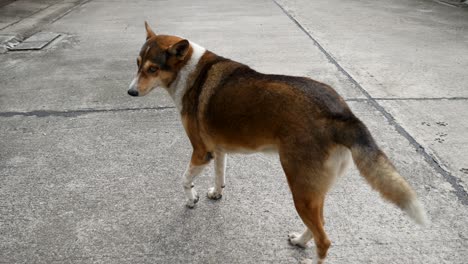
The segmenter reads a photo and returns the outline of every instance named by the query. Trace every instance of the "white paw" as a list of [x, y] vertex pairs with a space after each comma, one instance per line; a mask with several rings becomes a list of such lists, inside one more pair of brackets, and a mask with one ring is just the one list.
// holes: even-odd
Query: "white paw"
[[191, 198], [187, 199], [186, 206], [191, 209], [195, 207], [195, 205], [199, 200], [199, 196], [193, 188], [192, 189], [192, 197], [194, 198]]
[[217, 200], [221, 198], [222, 198], [222, 193], [217, 191], [216, 191], [215, 187], [211, 187], [211, 189], [210, 187], [207, 193], [207, 196], [208, 198], [213, 200]]
[[293, 245], [298, 246], [303, 248], [307, 248], [307, 245], [308, 241], [304, 241], [301, 236], [301, 234], [294, 232], [293, 232], [288, 235], [289, 239], [289, 242]]
[[[311, 259], [302, 259], [300, 262], [300, 264], [313, 264], [313, 260]], [[323, 262], [317, 262], [320, 264]]]

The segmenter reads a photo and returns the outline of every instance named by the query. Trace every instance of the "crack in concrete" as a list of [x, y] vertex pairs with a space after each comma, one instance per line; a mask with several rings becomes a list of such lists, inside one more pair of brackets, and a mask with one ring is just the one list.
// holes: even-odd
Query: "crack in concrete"
[[[164, 106], [162, 107], [153, 107], [131, 108], [109, 109], [94, 109], [90, 108], [86, 109], [68, 110], [63, 111], [49, 110], [36, 110], [24, 112], [14, 111], [0, 112], [0, 117], [26, 116], [47, 117], [55, 116], [68, 117], [75, 117], [81, 115], [92, 113], [109, 112], [131, 111], [146, 110], [157, 110], [172, 109], [176, 107], [170, 106]], [[373, 98], [373, 100], [432, 100], [468, 100], [468, 98]], [[349, 98], [344, 101], [351, 102], [368, 102], [372, 100], [368, 98]]]
[[164, 106], [162, 107], [151, 107], [131, 108], [109, 109], [82, 109], [67, 111], [42, 110], [38, 110], [26, 112], [0, 112], [0, 117], [26, 116], [47, 117], [76, 117], [82, 115], [93, 113], [100, 113], [119, 112], [128, 111], [151, 110], [155, 110], [160, 111], [158, 110], [172, 109], [176, 107], [170, 106]]
[[[398, 133], [408, 140], [413, 147], [415, 148], [416, 152], [422, 155], [427, 163], [449, 183], [450, 183], [454, 190], [453, 192], [455, 195], [463, 205], [468, 205], [468, 194], [462, 185], [460, 179], [454, 176], [440, 165], [434, 157], [427, 153], [423, 146], [416, 141], [414, 137], [409, 134], [401, 125], [397, 123], [393, 116], [382, 106], [353, 78], [323, 47], [296, 19], [275, 0], [273, 1], [291, 20], [293, 22], [310, 38], [315, 46], [326, 56], [327, 60], [331, 63], [354, 85], [363, 93], [369, 103], [382, 114], [395, 129]], [[464, 98], [460, 99], [464, 101]]]
[[468, 100], [468, 97], [439, 97], [429, 98], [425, 97], [419, 98], [410, 97], [402, 98], [385, 98], [373, 97], [374, 100], [385, 101], [396, 101], [400, 100], [405, 101], [430, 101], [430, 100], [435, 101], [450, 100], [448, 101], [457, 100]]
[[23, 17], [17, 21], [13, 22], [14, 23], [9, 24], [2, 28], [0, 28], [0, 32], [1, 31], [8, 28], [9, 27], [13, 26], [19, 23], [25, 19], [29, 18], [39, 13], [56, 4], [57, 3], [54, 3], [50, 4], [45, 7], [39, 9], [33, 12], [25, 17]]
[[81, 1], [74, 6], [70, 8], [70, 9], [66, 11], [62, 14], [55, 18], [50, 22], [51, 24], [54, 23], [59, 20], [73, 11], [77, 8], [81, 7], [91, 1], [93, 0], [84, 0], [82, 1]]
[[[375, 97], [371, 97], [373, 100], [378, 101], [441, 101], [446, 100], [450, 101], [461, 100], [468, 100], [468, 97], [436, 97], [430, 98], [424, 97], [420, 98], [410, 97], [395, 98]], [[347, 98], [349, 99], [345, 99], [345, 101], [350, 101], [363, 102], [368, 101], [371, 99], [367, 98]]]

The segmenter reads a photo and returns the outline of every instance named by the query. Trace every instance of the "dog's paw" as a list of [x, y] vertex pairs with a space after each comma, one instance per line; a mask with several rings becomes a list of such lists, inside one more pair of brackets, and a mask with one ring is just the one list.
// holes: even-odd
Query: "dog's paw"
[[191, 199], [187, 199], [186, 206], [191, 209], [193, 209], [194, 208], [196, 203], [199, 201], [199, 196], [193, 189], [193, 197], [195, 198]]
[[[313, 264], [313, 260], [311, 259], [302, 259], [300, 262], [300, 264]], [[318, 264], [322, 264], [324, 262], [320, 262], [319, 260]]]
[[289, 241], [292, 245], [298, 246], [302, 248], [306, 248], [308, 247], [307, 245], [308, 241], [304, 241], [302, 238], [301, 234], [294, 232], [293, 232], [288, 235]]
[[211, 187], [211, 189], [210, 187], [207, 193], [207, 196], [208, 198], [213, 200], [217, 200], [221, 198], [222, 198], [222, 193], [216, 191], [215, 187]]

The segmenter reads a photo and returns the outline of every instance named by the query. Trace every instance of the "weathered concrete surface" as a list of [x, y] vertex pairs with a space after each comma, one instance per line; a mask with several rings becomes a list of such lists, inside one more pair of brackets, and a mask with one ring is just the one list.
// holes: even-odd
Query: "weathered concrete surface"
[[[280, 5], [307, 33], [338, 66], [359, 84], [361, 90], [375, 107], [390, 120], [392, 126], [412, 144], [424, 158], [427, 163], [439, 172], [438, 176], [446, 181], [445, 186], [451, 189], [461, 204], [468, 204], [467, 187], [467, 162], [465, 157], [468, 152], [467, 128], [465, 124], [468, 102], [466, 85], [468, 80], [464, 70], [468, 65], [467, 55], [468, 10], [449, 7], [428, 1], [402, 1], [396, 0], [383, 2], [367, 1], [298, 1], [278, 0]], [[463, 258], [468, 259], [466, 252], [457, 252]]]
[[5, 53], [20, 42], [43, 29], [43, 27], [58, 19], [69, 12], [75, 7], [89, 0], [18, 0], [16, 1], [2, 1], [0, 11], [0, 54]]
[[63, 15], [78, 4], [86, 2], [86, 0], [17, 0], [1, 7], [0, 12], [0, 34], [9, 34], [14, 33], [22, 37], [29, 37], [35, 30], [39, 30], [43, 25], [49, 23]]
[[[446, 176], [463, 196], [462, 201], [468, 205], [468, 198], [466, 184], [459, 184], [459, 177], [466, 178], [465, 169], [468, 163], [462, 153], [468, 153], [468, 141], [466, 128], [463, 124], [466, 119], [464, 113], [468, 108], [467, 86], [468, 78], [464, 70], [468, 67], [468, 60], [464, 54], [468, 54], [468, 10], [444, 5], [429, 1], [406, 1], [396, 0], [379, 3], [371, 1], [348, 2], [332, 1], [292, 1], [280, 0], [280, 6], [307, 31], [310, 37], [321, 45], [323, 50], [353, 79], [357, 82], [368, 99], [373, 100], [383, 113], [389, 113], [389, 118], [396, 118], [395, 126], [402, 126], [401, 130], [411, 132], [405, 137], [417, 139], [412, 143], [417, 147], [429, 148], [427, 159], [434, 159], [442, 162], [434, 166], [440, 166], [447, 170]], [[428, 140], [431, 135], [416, 131], [428, 116], [437, 117], [438, 121], [457, 124], [460, 129], [452, 137], [457, 137], [457, 151], [452, 150], [453, 145], [448, 148], [434, 148], [430, 146], [435, 138]], [[411, 110], [402, 106], [407, 105], [406, 98], [418, 101]], [[401, 122], [410, 118], [413, 122]], [[455, 99], [447, 102], [442, 99]], [[387, 104], [385, 99], [392, 99]]]
[[[105, 109], [117, 106], [122, 108], [137, 107], [148, 107], [174, 105], [162, 91], [137, 101], [129, 99], [122, 89], [129, 84], [136, 70], [136, 57], [145, 37], [143, 23], [145, 19], [153, 23], [156, 31], [184, 36], [215, 52], [248, 64], [260, 71], [312, 76], [319, 80], [329, 83], [348, 98], [358, 98], [363, 97], [342, 74], [334, 70], [334, 66], [326, 61], [324, 55], [315, 47], [309, 45], [308, 37], [302, 33], [276, 5], [268, 1], [253, 3], [242, 2], [239, 6], [233, 7], [226, 1], [221, 1], [207, 5], [201, 3], [164, 2], [144, 1], [132, 3], [120, 2], [114, 5], [107, 1], [91, 1], [49, 27], [47, 31], [69, 34], [63, 41], [47, 50], [35, 53], [10, 53], [5, 56], [0, 77], [3, 82], [1, 94], [8, 94], [9, 100], [0, 99], [0, 111], [30, 111], [40, 109], [58, 110], [82, 108], [96, 108]], [[26, 66], [29, 78], [18, 78], [14, 73]], [[252, 39], [256, 39], [261, 45], [252, 44]], [[40, 90], [40, 93], [30, 92]]]
[[51, 2], [56, 2], [59, 0], [45, 1], [20, 0], [18, 1], [10, 1], [12, 2], [5, 5], [2, 4], [0, 12], [0, 30], [1, 30], [30, 16], [35, 13], [47, 8], [51, 5]]
[[[2, 214], [0, 259], [7, 263], [52, 263], [57, 262], [80, 263], [126, 263], [130, 262], [159, 263], [257, 263], [296, 263], [296, 259], [313, 256], [313, 248], [305, 251], [290, 246], [286, 239], [287, 232], [302, 229], [302, 225], [295, 212], [285, 179], [275, 156], [254, 155], [229, 157], [226, 195], [218, 202], [212, 202], [203, 197], [195, 210], [186, 210], [180, 179], [189, 158], [190, 148], [174, 108], [160, 111], [148, 110], [102, 113], [90, 113], [68, 118], [58, 116], [1, 118], [2, 149], [1, 188], [0, 199]], [[432, 223], [426, 228], [417, 227], [395, 208], [384, 202], [367, 186], [354, 169], [338, 182], [327, 201], [326, 213], [327, 229], [334, 243], [330, 253], [330, 263], [463, 263], [466, 258], [468, 229], [466, 225], [467, 209], [454, 198], [449, 185], [435, 173], [401, 136], [368, 104], [354, 102], [351, 106], [361, 116], [400, 170], [416, 188], [428, 210]], [[212, 185], [211, 169], [195, 183], [201, 195]]]
[[[301, 258], [314, 256], [314, 249], [303, 250], [290, 246], [287, 241], [288, 232], [302, 230], [302, 225], [294, 209], [286, 182], [276, 157], [263, 155], [231, 156], [228, 161], [226, 194], [221, 201], [213, 202], [202, 196], [212, 184], [212, 168], [195, 182], [202, 199], [194, 210], [186, 210], [180, 179], [190, 155], [190, 146], [170, 98], [159, 90], [144, 98], [132, 98], [126, 95], [126, 90], [135, 69], [135, 58], [144, 38], [142, 22], [145, 18], [155, 24], [157, 31], [182, 35], [219, 53], [246, 63], [261, 71], [310, 76], [331, 84], [348, 99], [355, 113], [366, 122], [380, 144], [401, 172], [415, 188], [427, 208], [432, 223], [424, 229], [415, 225], [393, 206], [384, 202], [365, 183], [354, 168], [332, 190], [326, 205], [326, 228], [333, 243], [328, 263], [465, 263], [468, 256], [468, 209], [457, 196], [453, 187], [425, 158], [375, 103], [362, 92], [366, 80], [358, 80], [358, 86], [333, 64], [321, 50], [271, 1], [214, 1], [210, 2], [178, 1], [114, 1], [94, 0], [81, 6], [45, 29], [67, 35], [40, 52], [17, 52], [0, 55], [0, 235], [0, 263], [296, 263]], [[398, 104], [383, 104], [403, 128], [412, 126]], [[425, 144], [417, 131], [408, 129], [420, 144]], [[463, 127], [452, 132], [462, 139]], [[437, 115], [426, 115], [428, 122], [437, 120]], [[407, 110], [417, 110], [418, 106], [408, 105]]]
[[360, 1], [320, 0], [316, 1], [300, 0], [277, 0], [285, 9], [305, 27], [312, 36], [318, 40], [333, 57], [374, 97], [396, 98], [407, 97], [437, 98], [442, 97], [468, 97], [466, 86], [468, 79], [466, 72], [468, 48], [468, 9], [451, 7], [433, 1], [421, 0], [393, 0], [384, 2], [368, 0]]
[[440, 164], [458, 178], [465, 189], [468, 190], [468, 151], [468, 121], [468, 100], [392, 100], [379, 102], [387, 108], [397, 121], [403, 125], [417, 141], [421, 143], [438, 162]]

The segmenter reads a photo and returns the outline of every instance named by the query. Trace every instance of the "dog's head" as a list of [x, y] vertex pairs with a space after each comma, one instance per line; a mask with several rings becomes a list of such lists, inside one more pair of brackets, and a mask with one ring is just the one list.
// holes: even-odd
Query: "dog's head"
[[191, 56], [192, 48], [187, 40], [174, 36], [160, 35], [156, 35], [146, 21], [145, 24], [147, 34], [146, 41], [142, 47], [137, 60], [137, 64], [138, 68], [136, 76], [131, 83], [129, 87], [128, 94], [132, 96], [143, 96], [147, 94], [156, 87], [168, 88], [172, 82], [176, 79], [177, 74]]

